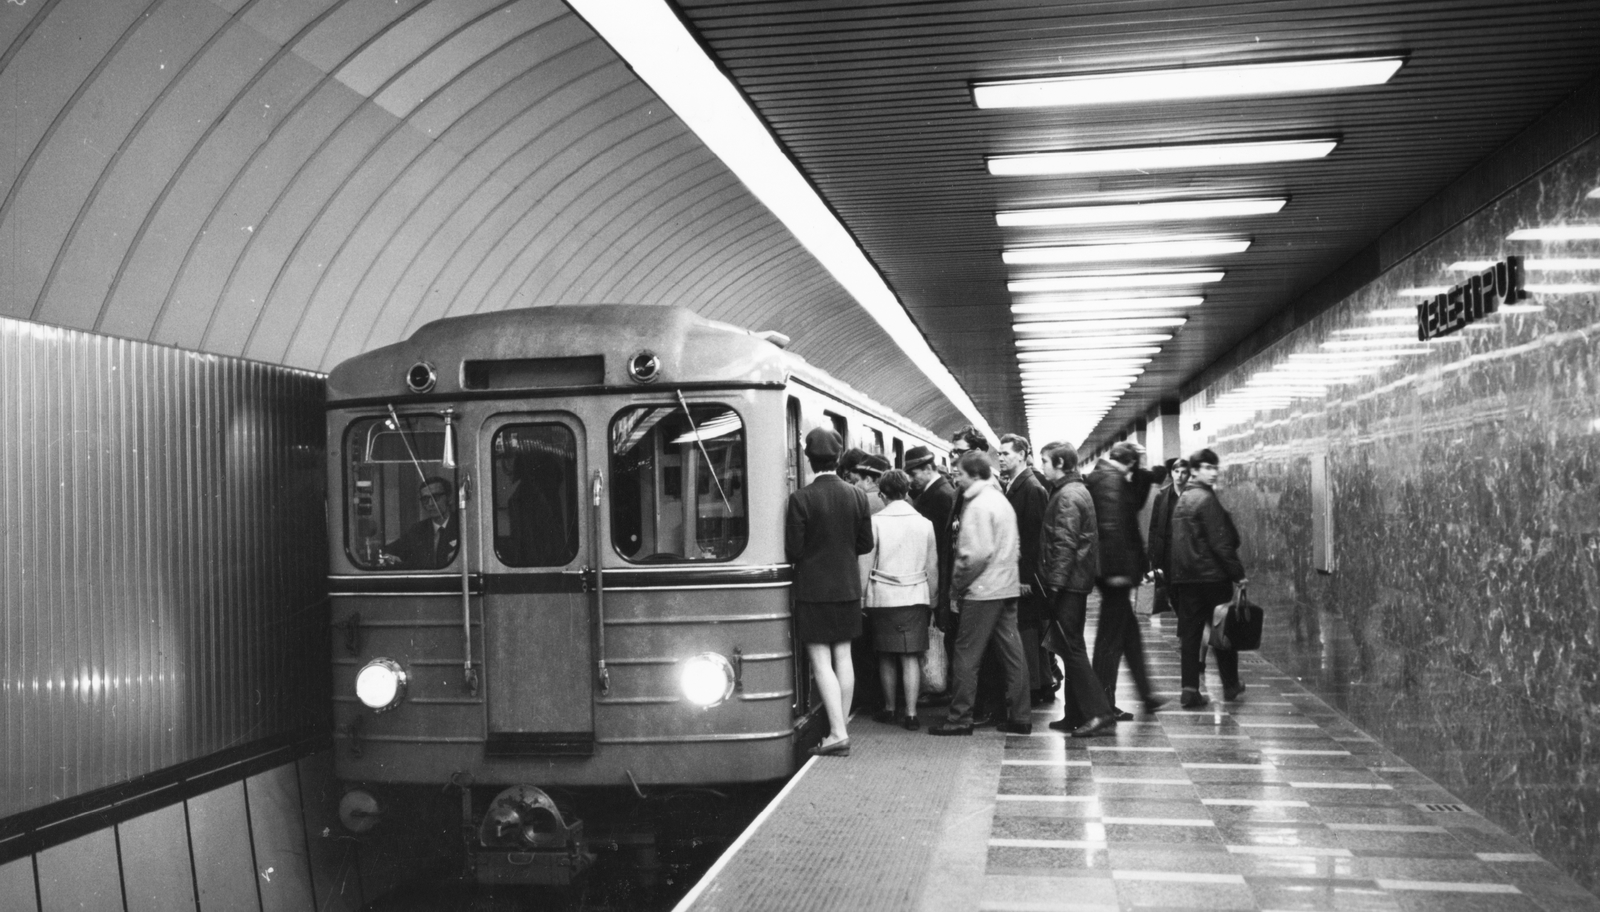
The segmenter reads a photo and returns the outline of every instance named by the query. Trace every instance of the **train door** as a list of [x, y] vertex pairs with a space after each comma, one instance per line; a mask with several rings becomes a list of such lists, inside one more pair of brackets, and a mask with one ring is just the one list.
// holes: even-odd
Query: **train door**
[[592, 753], [594, 744], [592, 602], [583, 584], [583, 568], [592, 561], [585, 532], [589, 523], [583, 512], [587, 463], [583, 426], [567, 414], [531, 412], [491, 416], [482, 427], [479, 439], [489, 452], [478, 499], [485, 586], [483, 612], [488, 756], [509, 757]]

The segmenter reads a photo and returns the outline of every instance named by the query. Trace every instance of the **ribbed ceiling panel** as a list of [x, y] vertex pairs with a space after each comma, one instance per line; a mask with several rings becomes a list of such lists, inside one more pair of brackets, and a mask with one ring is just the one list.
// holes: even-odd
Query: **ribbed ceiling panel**
[[0, 36], [0, 314], [320, 370], [352, 355], [397, 340], [434, 318], [520, 306], [608, 301], [684, 305], [715, 319], [789, 333], [799, 354], [920, 422], [947, 430], [964, 423], [864, 312], [580, 19], [555, 0], [260, 0], [256, 2], [60, 0], [3, 7]]
[[[1589, 0], [1082, 0], [982, 0], [914, 2], [674, 0], [683, 16], [727, 69], [886, 276], [940, 354], [999, 431], [1024, 426], [1001, 247], [1086, 241], [1086, 233], [1055, 229], [1000, 230], [992, 218], [996, 209], [1224, 195], [1288, 194], [1291, 203], [1278, 215], [1153, 228], [1241, 235], [1255, 240], [1247, 253], [1209, 263], [1230, 273], [1101, 427], [1114, 429], [1178, 392], [1179, 386], [1588, 79], [1600, 68], [1600, 4]], [[1409, 61], [1386, 86], [1260, 99], [1007, 111], [977, 110], [968, 87], [977, 80], [1396, 52]], [[985, 171], [985, 155], [1228, 140], [1338, 136], [1341, 145], [1325, 160], [1282, 165], [1071, 178], [995, 178]]]

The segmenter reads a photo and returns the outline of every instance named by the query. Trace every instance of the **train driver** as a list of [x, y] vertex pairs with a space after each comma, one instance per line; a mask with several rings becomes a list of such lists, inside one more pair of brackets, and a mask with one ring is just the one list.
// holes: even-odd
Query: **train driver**
[[411, 569], [436, 569], [446, 567], [454, 558], [459, 546], [459, 523], [455, 508], [455, 491], [451, 482], [437, 475], [427, 479], [419, 491], [419, 504], [423, 518], [410, 526], [398, 539], [385, 545], [382, 560], [384, 566]]

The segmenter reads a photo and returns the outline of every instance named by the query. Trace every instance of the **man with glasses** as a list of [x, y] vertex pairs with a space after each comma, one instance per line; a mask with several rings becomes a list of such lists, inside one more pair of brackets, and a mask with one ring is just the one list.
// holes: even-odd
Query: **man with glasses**
[[459, 546], [459, 523], [455, 508], [454, 486], [446, 479], [434, 475], [425, 481], [418, 493], [418, 505], [423, 518], [411, 525], [398, 539], [385, 545], [382, 561], [384, 566], [408, 569], [438, 569], [449, 565], [454, 559]]

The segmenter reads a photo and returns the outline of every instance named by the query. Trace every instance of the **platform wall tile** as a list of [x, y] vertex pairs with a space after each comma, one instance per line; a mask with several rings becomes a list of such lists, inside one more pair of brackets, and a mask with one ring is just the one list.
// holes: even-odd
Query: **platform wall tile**
[[11, 910], [18, 912], [35, 912], [38, 908], [32, 857], [25, 857], [0, 866], [0, 909]]
[[245, 784], [250, 811], [255, 852], [255, 867], [264, 912], [294, 912], [315, 907], [296, 765], [286, 764], [248, 779]]
[[174, 909], [189, 909], [194, 907], [194, 882], [185, 809], [182, 804], [174, 804], [118, 825], [121, 850], [123, 882], [128, 912], [167, 912]]
[[37, 856], [41, 912], [123, 912], [122, 888], [118, 869], [117, 842], [113, 829], [104, 829], [40, 852]]
[[200, 912], [259, 912], [261, 905], [255, 880], [243, 782], [236, 782], [188, 800], [195, 878], [200, 900]]

